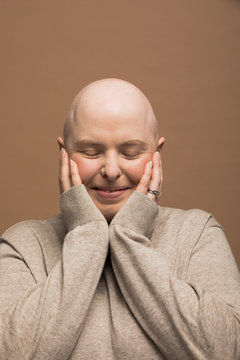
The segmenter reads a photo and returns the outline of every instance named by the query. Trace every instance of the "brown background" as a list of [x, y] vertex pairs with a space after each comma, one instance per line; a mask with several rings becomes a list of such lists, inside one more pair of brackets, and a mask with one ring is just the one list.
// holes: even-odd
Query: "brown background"
[[239, 152], [240, 36], [240, 1], [220, 0], [123, 0], [119, 1], [111, 0], [38, 0], [0, 0], [0, 28], [1, 74], [0, 89], [1, 149], [0, 226], [1, 233], [12, 224], [27, 218], [47, 218], [59, 212], [59, 201], [57, 175], [58, 171], [58, 149], [56, 139], [62, 132], [62, 126], [69, 106], [73, 97], [81, 87], [92, 81], [106, 77], [117, 77], [131, 81], [144, 91], [152, 103], [159, 121], [161, 133], [167, 139], [164, 150], [164, 191], [161, 203], [167, 206], [185, 208], [201, 208], [213, 213], [224, 228], [237, 261], [240, 266], [239, 219], [239, 191], [240, 169]]

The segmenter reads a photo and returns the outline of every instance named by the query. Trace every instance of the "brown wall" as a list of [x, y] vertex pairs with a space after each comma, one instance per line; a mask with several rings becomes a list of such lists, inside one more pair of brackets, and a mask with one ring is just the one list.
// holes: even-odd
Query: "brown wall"
[[58, 169], [58, 150], [56, 139], [61, 132], [67, 110], [73, 97], [80, 88], [91, 81], [106, 77], [118, 77], [131, 81], [142, 89], [152, 102], [159, 121], [161, 132], [167, 139], [164, 151], [164, 191], [161, 204], [173, 207], [190, 208], [201, 208], [213, 213], [224, 228], [237, 261], [240, 266], [239, 220], [240, 180], [239, 142], [240, 56], [240, 8], [238, 1], [224, 0], [120, 0], [43, 0], [39, 1], [25, 0], [0, 0], [0, 46], [1, 52], [0, 85], [1, 153], [0, 222], [1, 232], [13, 223], [28, 218], [45, 218], [59, 212], [57, 175]]

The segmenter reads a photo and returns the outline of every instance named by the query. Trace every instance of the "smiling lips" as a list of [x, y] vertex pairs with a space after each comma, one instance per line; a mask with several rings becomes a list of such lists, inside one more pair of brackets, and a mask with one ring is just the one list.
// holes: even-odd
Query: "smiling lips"
[[106, 192], [112, 192], [124, 190], [131, 188], [129, 187], [95, 187], [92, 189], [97, 190], [98, 190]]
[[93, 188], [99, 197], [106, 199], [113, 199], [122, 195], [129, 187], [102, 187], [100, 188]]

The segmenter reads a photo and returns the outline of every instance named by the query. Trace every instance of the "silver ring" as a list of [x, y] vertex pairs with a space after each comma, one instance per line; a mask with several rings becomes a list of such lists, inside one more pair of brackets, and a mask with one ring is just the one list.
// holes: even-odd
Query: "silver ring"
[[161, 192], [160, 192], [156, 190], [149, 189], [146, 191], [156, 196], [156, 198], [160, 196], [161, 196]]

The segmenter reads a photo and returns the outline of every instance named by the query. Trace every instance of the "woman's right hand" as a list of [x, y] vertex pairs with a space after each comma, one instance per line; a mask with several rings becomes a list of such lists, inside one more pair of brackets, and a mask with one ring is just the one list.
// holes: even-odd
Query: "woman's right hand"
[[63, 145], [63, 141], [59, 136], [58, 141], [58, 142], [60, 146], [60, 152], [59, 173], [59, 184], [60, 192], [61, 194], [66, 191], [70, 189], [72, 187], [77, 185], [82, 184], [78, 169], [76, 162], [71, 159], [69, 159], [69, 156], [66, 150]]

